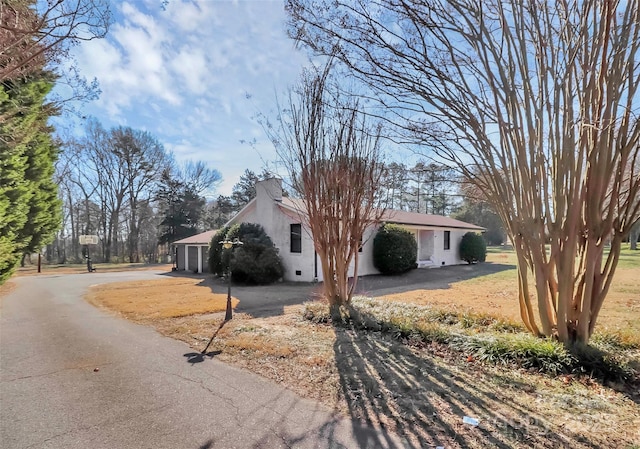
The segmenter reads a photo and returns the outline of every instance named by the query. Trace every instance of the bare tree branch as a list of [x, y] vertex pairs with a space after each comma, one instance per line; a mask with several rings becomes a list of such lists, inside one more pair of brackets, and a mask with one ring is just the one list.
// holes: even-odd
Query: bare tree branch
[[[353, 74], [375, 92], [385, 106], [394, 110], [396, 122], [408, 141], [430, 144], [437, 155], [456, 166], [481, 189], [500, 216], [518, 255], [519, 297], [523, 321], [534, 334], [556, 336], [564, 342], [589, 340], [611, 283], [620, 252], [620, 245], [640, 216], [640, 170], [637, 163], [640, 156], [639, 90], [640, 82], [640, 4], [636, 1], [602, 0], [547, 2], [534, 1], [401, 0], [343, 1], [324, 3], [288, 0], [291, 36], [318, 53], [335, 55]], [[537, 317], [531, 299], [537, 299]]]

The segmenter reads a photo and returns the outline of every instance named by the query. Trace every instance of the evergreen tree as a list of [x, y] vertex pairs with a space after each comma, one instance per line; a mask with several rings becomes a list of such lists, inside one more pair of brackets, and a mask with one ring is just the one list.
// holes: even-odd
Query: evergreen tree
[[260, 180], [260, 177], [247, 168], [244, 173], [233, 187], [232, 192], [232, 200], [236, 209], [239, 210], [251, 201], [256, 195], [256, 191], [255, 186], [256, 182]]
[[199, 231], [197, 227], [205, 204], [205, 199], [196, 193], [191, 186], [172, 176], [169, 171], [165, 171], [162, 175], [161, 180], [162, 184], [158, 193], [158, 197], [162, 205], [162, 220], [160, 224], [160, 235], [158, 241], [159, 244], [170, 243], [195, 234]]
[[4, 81], [0, 86], [0, 116], [4, 118], [0, 124], [0, 283], [7, 279], [14, 269], [22, 254], [38, 250], [52, 240], [61, 220], [60, 202], [57, 196], [57, 187], [53, 180], [54, 164], [57, 158], [58, 150], [51, 137], [51, 129], [46, 123], [55, 110], [45, 103], [45, 98], [53, 85], [53, 74], [42, 71], [25, 78]]
[[467, 198], [463, 203], [459, 211], [452, 215], [453, 218], [480, 226], [484, 227], [486, 231], [483, 235], [488, 245], [499, 245], [505, 242], [505, 232], [500, 218], [492, 207], [487, 203], [483, 201], [471, 201]]

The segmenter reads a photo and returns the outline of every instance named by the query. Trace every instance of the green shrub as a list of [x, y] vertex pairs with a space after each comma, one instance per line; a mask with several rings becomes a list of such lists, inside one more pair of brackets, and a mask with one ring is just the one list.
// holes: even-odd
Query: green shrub
[[[212, 240], [209, 255], [209, 263], [211, 272], [220, 275], [224, 274], [229, 265], [232, 272], [232, 279], [236, 282], [251, 284], [266, 284], [274, 282], [281, 278], [285, 272], [277, 250], [274, 246], [271, 239], [260, 225], [252, 223], [240, 223], [220, 230]], [[224, 250], [219, 242], [238, 239], [244, 244], [232, 250]]]
[[632, 369], [621, 361], [619, 357], [613, 352], [606, 352], [596, 347], [579, 343], [574, 343], [569, 349], [570, 353], [574, 356], [577, 361], [574, 371], [579, 373], [583, 373], [599, 379], [616, 381], [632, 379], [636, 376]]
[[414, 237], [413, 233], [401, 227], [389, 224], [386, 224], [380, 228], [374, 239], [373, 246], [373, 258], [374, 266], [383, 274], [399, 274], [410, 270], [416, 267], [417, 251], [417, 243]]
[[476, 262], [484, 262], [486, 259], [486, 243], [482, 236], [473, 232], [467, 232], [462, 238], [459, 249], [460, 254], [460, 258], [470, 264]]
[[272, 283], [283, 277], [284, 272], [283, 267], [276, 248], [270, 247], [256, 248], [255, 246], [246, 248], [244, 246], [235, 250], [235, 253], [231, 262], [232, 278], [235, 282], [258, 285]]
[[229, 230], [229, 227], [223, 227], [213, 236], [209, 246], [208, 264], [210, 273], [220, 276], [223, 276], [228, 266], [228, 260], [223, 260], [223, 253], [224, 253], [221, 242], [224, 241]]

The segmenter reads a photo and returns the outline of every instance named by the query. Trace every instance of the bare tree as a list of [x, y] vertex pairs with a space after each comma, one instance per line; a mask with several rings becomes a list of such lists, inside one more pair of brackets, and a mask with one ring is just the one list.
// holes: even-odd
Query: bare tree
[[[125, 254], [120, 251], [124, 246], [132, 263], [140, 261], [139, 240], [141, 222], [147, 220], [147, 210], [151, 201], [155, 196], [160, 175], [170, 161], [161, 144], [149, 133], [122, 127], [105, 130], [96, 120], [90, 120], [87, 125], [85, 138], [68, 142], [65, 149], [65, 159], [69, 159], [72, 170], [68, 177], [68, 182], [74, 186], [82, 204], [73, 204], [74, 209], [84, 211], [87, 215], [80, 221], [88, 226], [81, 233], [97, 234], [101, 237], [102, 251], [105, 260], [109, 262], [114, 258], [124, 258]], [[100, 213], [95, 227], [96, 218], [88, 216], [95, 209], [89, 203], [96, 204]], [[139, 216], [140, 207], [145, 210], [145, 216]]]
[[119, 127], [109, 131], [109, 151], [114, 158], [113, 162], [120, 167], [124, 176], [124, 189], [125, 197], [128, 202], [128, 242], [129, 262], [134, 263], [140, 262], [139, 245], [139, 219], [138, 214], [140, 205], [148, 204], [151, 199], [155, 195], [156, 187], [160, 180], [161, 175], [167, 165], [167, 155], [162, 145], [149, 132], [136, 130], [126, 127]]
[[80, 41], [103, 37], [107, 32], [110, 21], [109, 1], [99, 0], [46, 0], [42, 1], [28, 0], [3, 0], [0, 4], [0, 81], [23, 76], [48, 63], [58, 63], [67, 56], [69, 48]]
[[[329, 89], [330, 63], [323, 72], [307, 71], [295, 89], [290, 90], [286, 109], [281, 111], [279, 128], [265, 127], [287, 168], [295, 191], [301, 196], [304, 206], [303, 212], [313, 239], [315, 248], [322, 266], [324, 294], [334, 311], [350, 302], [357, 281], [358, 251], [366, 229], [379, 221], [383, 211], [377, 194], [383, 170], [380, 160], [380, 126], [370, 126], [361, 112], [357, 100], [342, 97]], [[353, 281], [349, 283], [349, 271], [353, 263]]]
[[[517, 253], [520, 313], [526, 326], [533, 334], [555, 336], [563, 342], [589, 341], [617, 267], [621, 243], [640, 214], [640, 175], [636, 162], [640, 157], [640, 134], [638, 88], [640, 84], [640, 6], [638, 1], [592, 0], [581, 1], [491, 0], [480, 2], [461, 0], [416, 0], [333, 1], [323, 5], [302, 0], [287, 1], [292, 36], [320, 53], [336, 54], [354, 75], [378, 93], [379, 99], [410, 141], [430, 145], [440, 158], [456, 165], [465, 175], [480, 174], [475, 180], [500, 216]], [[537, 301], [538, 325], [532, 296]], [[605, 253], [605, 242], [610, 242], [610, 251]]]
[[223, 178], [218, 170], [210, 168], [202, 161], [198, 161], [188, 160], [182, 164], [179, 174], [182, 180], [195, 194], [207, 196], [207, 194], [213, 193], [220, 183]]

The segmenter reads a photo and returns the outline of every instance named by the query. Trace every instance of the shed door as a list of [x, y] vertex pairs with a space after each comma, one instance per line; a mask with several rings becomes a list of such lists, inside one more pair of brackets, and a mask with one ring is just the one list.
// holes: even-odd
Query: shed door
[[188, 265], [186, 266], [186, 270], [191, 271], [197, 271], [198, 267], [198, 247], [193, 246], [189, 246], [188, 249]]

